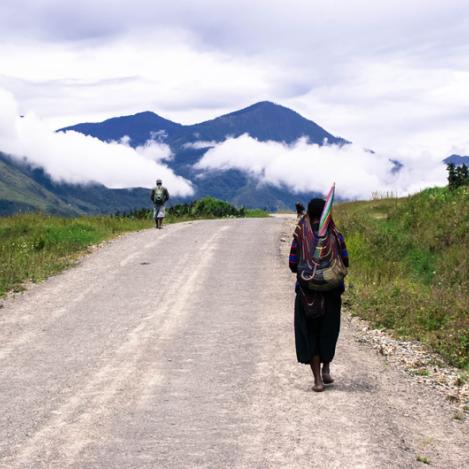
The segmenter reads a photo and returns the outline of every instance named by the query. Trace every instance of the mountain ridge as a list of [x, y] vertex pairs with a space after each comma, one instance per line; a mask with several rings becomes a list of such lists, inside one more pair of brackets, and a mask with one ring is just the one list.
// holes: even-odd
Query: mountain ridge
[[457, 166], [465, 164], [469, 167], [469, 156], [463, 156], [455, 154], [453, 154], [443, 160], [444, 163], [447, 164], [452, 163], [456, 165]]
[[[339, 144], [351, 143], [340, 137], [335, 136], [328, 132], [313, 121], [286, 107], [269, 101], [260, 101], [244, 108], [207, 120], [193, 124], [180, 124], [165, 118], [152, 111], [146, 111], [124, 116], [113, 117], [100, 122], [76, 124], [58, 129], [57, 132], [75, 131], [96, 137], [106, 141], [113, 140], [119, 140], [126, 136], [130, 137], [130, 145], [134, 147], [143, 144], [142, 135], [146, 134], [146, 140], [151, 139], [151, 132], [168, 131], [166, 142], [175, 145], [193, 142], [199, 140], [213, 140], [220, 142], [230, 136], [236, 137], [248, 132], [253, 137], [265, 142], [269, 139], [289, 143], [302, 137], [309, 137], [311, 143], [323, 144], [326, 139], [328, 143]], [[135, 124], [138, 124], [138, 136], [134, 135]], [[270, 127], [270, 131], [259, 127], [262, 123], [266, 127]], [[246, 116], [250, 117], [246, 123]]]
[[[228, 138], [247, 134], [260, 141], [274, 141], [289, 144], [303, 137], [318, 145], [331, 144], [343, 145], [351, 142], [328, 132], [313, 121], [286, 107], [269, 101], [260, 101], [247, 107], [198, 123], [186, 125], [171, 121], [151, 111], [145, 111], [125, 116], [118, 116], [99, 122], [86, 122], [61, 128], [58, 132], [74, 131], [106, 141], [120, 141], [125, 137], [129, 137], [128, 144], [135, 148], [151, 140], [167, 144], [171, 149], [173, 157], [165, 163], [177, 174], [191, 181], [196, 191], [192, 198], [214, 196], [235, 204], [272, 210], [292, 208], [297, 199], [306, 201], [310, 197], [319, 195], [314, 189], [310, 192], [297, 194], [285, 187], [261, 184], [250, 175], [239, 170], [201, 172], [195, 169], [195, 165], [203, 156], [208, 148], [198, 148], [193, 144], [202, 141], [222, 142]], [[30, 166], [5, 155], [1, 163], [10, 167], [10, 187], [7, 180], [3, 181], [3, 190], [0, 199], [0, 213], [11, 213], [17, 210], [40, 210], [74, 215], [113, 212], [139, 208], [149, 204], [148, 190], [143, 188], [125, 189], [110, 189], [98, 184], [76, 184], [58, 183], [52, 180], [43, 169]], [[17, 190], [20, 179], [22, 187], [36, 187], [34, 193]], [[38, 201], [32, 200], [33, 193], [37, 194]], [[182, 198], [172, 198], [174, 203]], [[8, 192], [15, 196], [9, 197]]]
[[80, 133], [98, 138], [104, 141], [120, 140], [130, 132], [132, 136], [130, 144], [136, 146], [143, 144], [152, 137], [152, 132], [172, 132], [182, 126], [182, 125], [166, 119], [151, 111], [144, 111], [132, 115], [120, 116], [110, 118], [100, 122], [93, 122], [81, 123], [65, 127], [57, 130], [58, 132], [75, 131]]
[[111, 118], [101, 122], [80, 124], [62, 128], [57, 131], [76, 131], [99, 138], [105, 141], [118, 141], [125, 137], [129, 137], [129, 145], [136, 147], [157, 136], [157, 140], [168, 145], [174, 156], [167, 164], [175, 173], [184, 177], [192, 182], [196, 190], [194, 197], [215, 196], [236, 204], [251, 207], [260, 207], [272, 210], [291, 208], [297, 199], [317, 196], [318, 192], [313, 191], [299, 195], [284, 187], [281, 188], [266, 184], [261, 185], [250, 176], [238, 170], [206, 172], [202, 178], [194, 166], [203, 156], [208, 149], [193, 147], [198, 142], [205, 141], [219, 143], [231, 137], [235, 138], [247, 134], [260, 141], [274, 141], [289, 144], [301, 138], [307, 138], [309, 142], [320, 145], [331, 144], [344, 145], [350, 142], [327, 131], [313, 121], [306, 118], [290, 108], [268, 101], [260, 101], [251, 105], [199, 123], [183, 125], [169, 120], [151, 111]]

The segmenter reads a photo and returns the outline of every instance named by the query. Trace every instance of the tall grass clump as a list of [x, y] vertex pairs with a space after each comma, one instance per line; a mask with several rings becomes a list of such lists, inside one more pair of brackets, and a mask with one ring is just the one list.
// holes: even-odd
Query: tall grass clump
[[469, 187], [463, 186], [451, 191], [446, 188], [431, 188], [413, 196], [401, 199], [394, 198], [342, 204], [335, 209], [336, 221], [346, 237], [351, 260], [349, 287], [346, 298], [353, 313], [372, 321], [376, 326], [391, 329], [400, 337], [421, 340], [443, 356], [452, 364], [462, 368], [469, 368]]

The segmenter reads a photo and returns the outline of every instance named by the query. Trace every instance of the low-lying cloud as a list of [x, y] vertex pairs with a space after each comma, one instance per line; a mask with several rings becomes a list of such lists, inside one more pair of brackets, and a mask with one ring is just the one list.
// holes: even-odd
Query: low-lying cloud
[[151, 140], [141, 147], [131, 148], [127, 139], [117, 142], [103, 142], [98, 139], [72, 131], [57, 133], [50, 130], [34, 114], [28, 114], [23, 117], [19, 116], [16, 102], [13, 96], [7, 92], [0, 90], [0, 151], [17, 158], [25, 159], [30, 164], [43, 167], [54, 180], [72, 183], [99, 183], [111, 188], [152, 187], [156, 178], [161, 178], [172, 194], [183, 196], [191, 195], [193, 190], [190, 182], [176, 174], [162, 162], [172, 157], [169, 146]]
[[207, 149], [216, 146], [217, 142], [215, 141], [197, 141], [193, 142], [184, 143], [183, 148], [188, 149], [197, 149], [195, 150], [202, 149]]
[[[332, 145], [322, 146], [311, 144], [304, 138], [290, 145], [271, 141], [262, 143], [246, 134], [236, 138], [230, 138], [207, 151], [201, 160], [197, 163], [196, 168], [205, 171], [237, 169], [248, 173], [260, 182], [280, 186], [285, 186], [297, 193], [314, 191], [326, 193], [333, 181], [337, 183], [337, 195], [346, 198], [369, 198], [375, 193], [392, 193], [402, 195], [416, 192], [426, 187], [445, 184], [445, 169], [440, 156], [428, 154], [417, 154], [411, 151], [390, 155], [375, 153], [353, 144], [342, 146]], [[399, 172], [393, 171], [395, 166], [391, 159], [398, 160], [404, 165]]]

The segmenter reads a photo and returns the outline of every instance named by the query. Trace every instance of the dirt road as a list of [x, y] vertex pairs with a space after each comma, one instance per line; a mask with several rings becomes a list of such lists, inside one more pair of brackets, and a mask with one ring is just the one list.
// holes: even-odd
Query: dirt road
[[455, 420], [449, 404], [440, 403], [430, 389], [420, 386], [387, 364], [368, 347], [354, 341], [345, 318], [333, 371], [338, 382], [322, 394], [312, 393], [310, 370], [296, 363], [292, 326], [293, 281], [280, 250], [280, 238], [287, 225], [279, 218], [185, 223], [132, 234], [110, 243], [84, 259], [80, 265], [4, 303], [0, 313], [0, 468], [194, 468], [198, 467], [217, 468], [402, 468], [425, 467], [418, 459], [428, 459], [432, 467], [457, 468], [469, 467], [468, 423]]

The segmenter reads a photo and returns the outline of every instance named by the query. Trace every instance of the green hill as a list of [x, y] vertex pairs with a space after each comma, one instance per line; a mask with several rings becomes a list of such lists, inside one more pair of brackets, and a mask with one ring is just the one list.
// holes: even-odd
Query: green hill
[[346, 237], [351, 259], [351, 271], [346, 299], [353, 313], [361, 316], [378, 326], [393, 330], [398, 337], [421, 340], [445, 357], [450, 363], [463, 368], [469, 368], [469, 187], [465, 186], [453, 191], [443, 188], [432, 188], [407, 198], [348, 203], [337, 206], [335, 210], [336, 222]]
[[40, 211], [57, 214], [79, 214], [80, 211], [75, 210], [67, 204], [60, 198], [30, 177], [6, 159], [1, 158], [0, 153], [0, 215], [6, 215], [18, 212], [23, 212]]
[[35, 168], [22, 161], [12, 158], [0, 152], [0, 216], [24, 212], [39, 211], [46, 212], [50, 214], [72, 216], [87, 214], [100, 214], [111, 213], [145, 207], [150, 205], [148, 189], [139, 188], [127, 189], [111, 189], [99, 184], [69, 184], [54, 181], [42, 168]]

